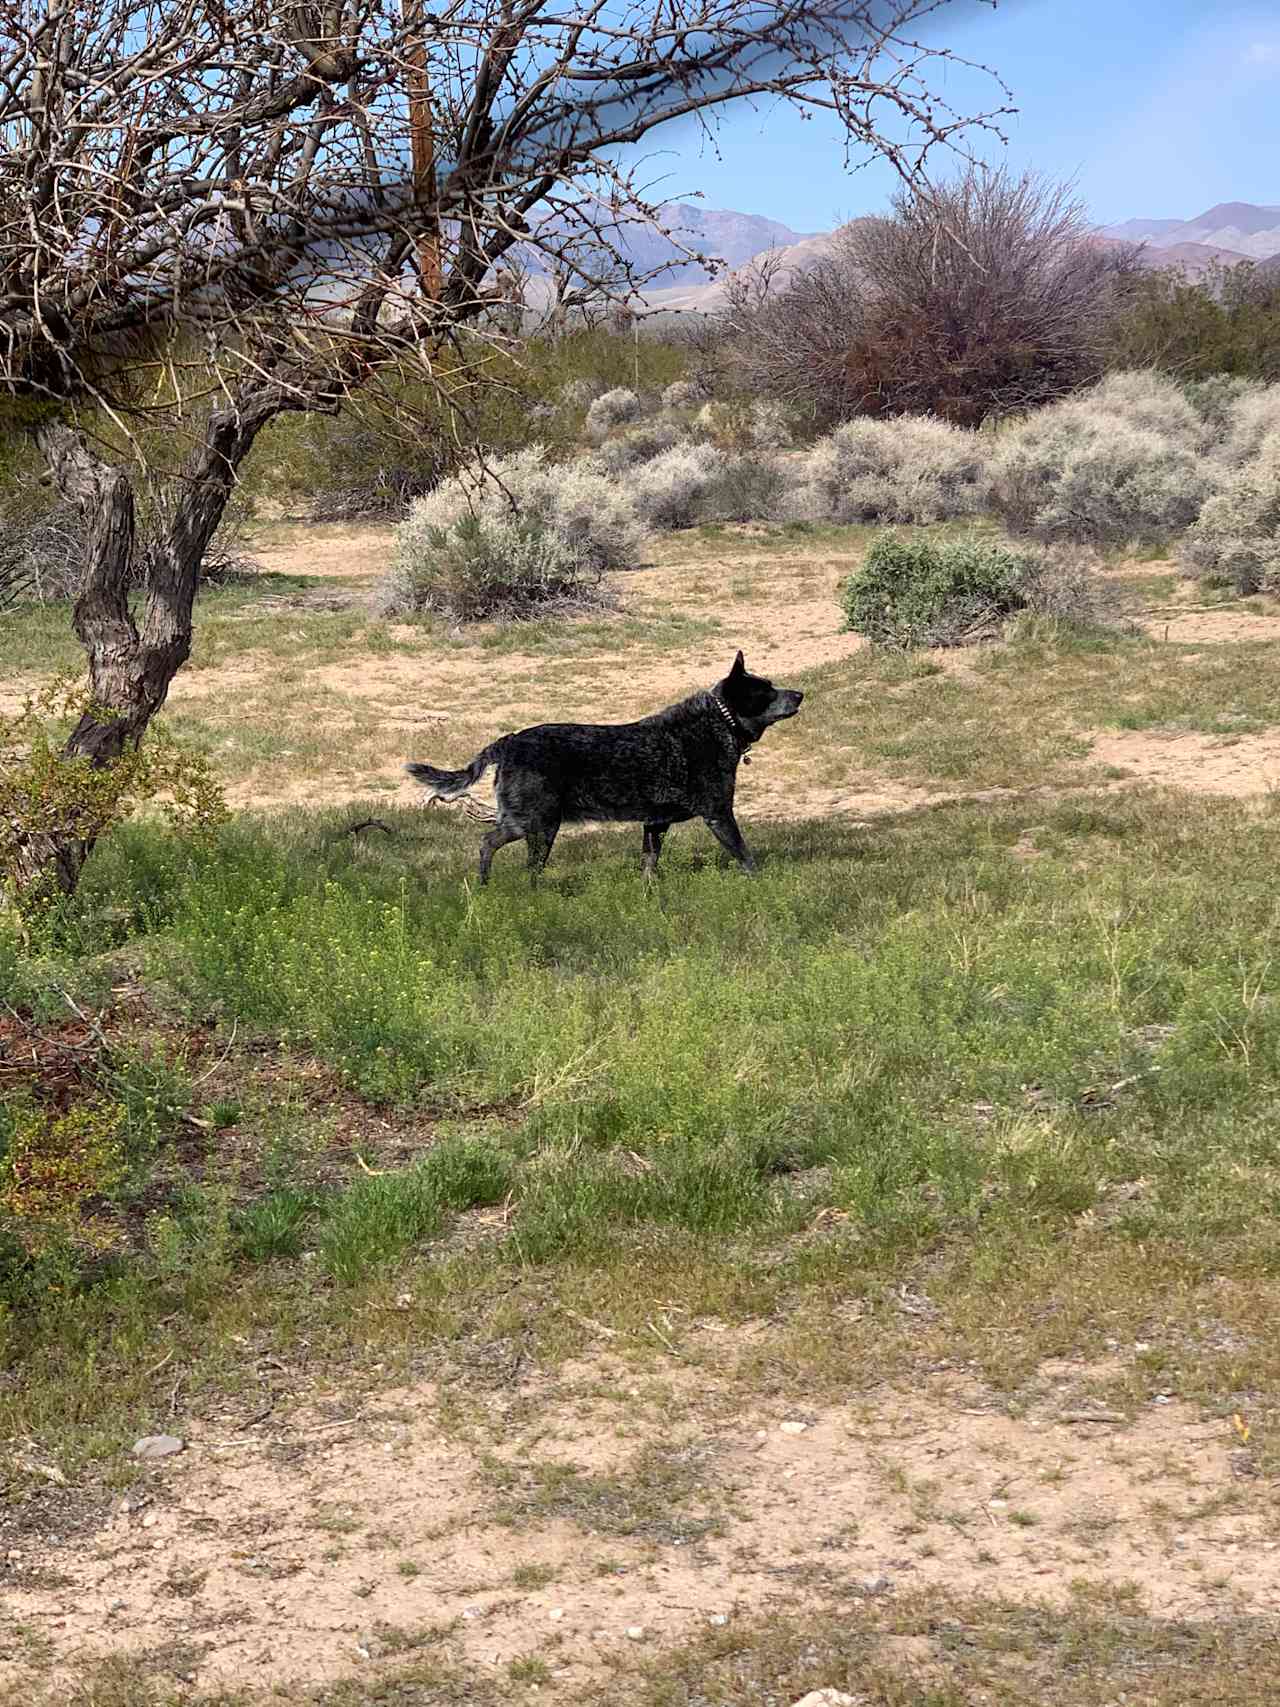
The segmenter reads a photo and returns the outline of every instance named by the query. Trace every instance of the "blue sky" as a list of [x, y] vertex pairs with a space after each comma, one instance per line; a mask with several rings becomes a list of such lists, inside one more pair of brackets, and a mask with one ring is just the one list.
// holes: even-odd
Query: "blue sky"
[[[994, 67], [1011, 87], [1018, 114], [1005, 122], [1010, 145], [984, 147], [985, 157], [1073, 179], [1099, 224], [1131, 217], [1190, 217], [1225, 199], [1280, 205], [1280, 10], [1216, 0], [1003, 0], [995, 11], [972, 0], [950, 0], [930, 38]], [[804, 122], [784, 109], [753, 112], [738, 108], [722, 121], [717, 154], [689, 134], [657, 133], [646, 148], [645, 177], [663, 197], [701, 191], [705, 205], [770, 215], [799, 230], [818, 230], [883, 205], [894, 183], [883, 164], [852, 173], [844, 168], [836, 126], [821, 119]], [[958, 109], [1000, 104], [991, 83], [951, 67], [939, 81], [940, 93]]]

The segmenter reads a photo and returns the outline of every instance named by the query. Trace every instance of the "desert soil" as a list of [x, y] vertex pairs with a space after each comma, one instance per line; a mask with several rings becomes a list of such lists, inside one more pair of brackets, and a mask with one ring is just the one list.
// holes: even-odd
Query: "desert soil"
[[[652, 1652], [734, 1618], [927, 1588], [1063, 1605], [1084, 1581], [1097, 1589], [1136, 1590], [1152, 1615], [1183, 1620], [1280, 1616], [1280, 1549], [1267, 1501], [1241, 1479], [1237, 1426], [1163, 1396], [1125, 1415], [1098, 1399], [1115, 1368], [1047, 1362], [1018, 1415], [974, 1380], [953, 1371], [927, 1376], [909, 1391], [874, 1386], [835, 1406], [776, 1401], [737, 1409], [717, 1384], [715, 1347], [658, 1378], [630, 1367], [603, 1343], [598, 1357], [491, 1399], [469, 1440], [443, 1420], [442, 1393], [431, 1384], [386, 1391], [362, 1404], [303, 1408], [285, 1421], [193, 1429], [183, 1454], [143, 1470], [103, 1523], [70, 1547], [17, 1549], [7, 1614], [54, 1645], [69, 1682], [90, 1654], [180, 1655], [179, 1673], [204, 1685], [318, 1683], [392, 1664], [414, 1646], [441, 1640], [480, 1674], [533, 1654], [566, 1690], [597, 1680], [611, 1650], [640, 1639]], [[21, 1669], [12, 1649], [0, 1675]]]

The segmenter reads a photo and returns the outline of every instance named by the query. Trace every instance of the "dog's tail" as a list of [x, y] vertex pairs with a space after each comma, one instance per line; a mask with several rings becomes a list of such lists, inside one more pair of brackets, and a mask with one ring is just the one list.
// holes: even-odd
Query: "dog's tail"
[[497, 761], [500, 742], [495, 742], [483, 750], [462, 770], [444, 770], [422, 762], [408, 763], [405, 768], [408, 774], [432, 792], [431, 798], [446, 801], [454, 800], [467, 793]]

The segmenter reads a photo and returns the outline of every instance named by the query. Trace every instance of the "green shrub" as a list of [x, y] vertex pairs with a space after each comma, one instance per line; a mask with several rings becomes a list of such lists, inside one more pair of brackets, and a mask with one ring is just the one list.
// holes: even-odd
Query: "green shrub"
[[843, 583], [842, 597], [847, 626], [879, 645], [902, 648], [961, 644], [988, 632], [1028, 603], [1021, 585], [1032, 571], [1032, 558], [993, 543], [973, 539], [947, 543], [882, 534], [874, 541], [860, 570]]
[[115, 1238], [113, 1227], [85, 1211], [93, 1199], [109, 1191], [123, 1177], [125, 1162], [122, 1135], [127, 1111], [115, 1102], [99, 1099], [82, 1102], [60, 1113], [32, 1101], [12, 1103], [0, 1114], [0, 1225], [29, 1254], [37, 1254], [57, 1240], [96, 1250], [106, 1248]]
[[180, 748], [154, 723], [142, 741], [110, 764], [94, 768], [87, 759], [63, 757], [61, 734], [65, 725], [93, 706], [85, 691], [76, 685], [57, 680], [29, 701], [14, 719], [0, 719], [0, 897], [11, 895], [29, 917], [45, 909], [58, 893], [57, 872], [52, 851], [61, 840], [74, 839], [90, 845], [144, 802], [158, 798], [169, 821], [204, 835], [226, 819], [226, 806], [208, 764], [200, 756]]

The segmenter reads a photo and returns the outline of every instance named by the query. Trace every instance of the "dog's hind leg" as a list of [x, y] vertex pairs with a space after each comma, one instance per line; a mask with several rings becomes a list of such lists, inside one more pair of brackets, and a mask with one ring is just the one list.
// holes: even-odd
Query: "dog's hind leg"
[[656, 873], [665, 834], [670, 826], [665, 823], [645, 823], [643, 835], [642, 870], [647, 876], [652, 876]]
[[482, 886], [487, 883], [494, 853], [500, 848], [525, 836], [525, 830], [507, 818], [500, 816], [497, 825], [482, 838], [479, 862], [479, 881]]
[[756, 863], [744, 839], [731, 811], [713, 816], [707, 816], [704, 821], [721, 844], [739, 863], [745, 872], [754, 874], [757, 870]]
[[535, 882], [545, 867], [550, 856], [554, 842], [560, 827], [560, 819], [544, 820], [527, 829], [526, 836], [528, 855], [528, 864], [531, 880]]

